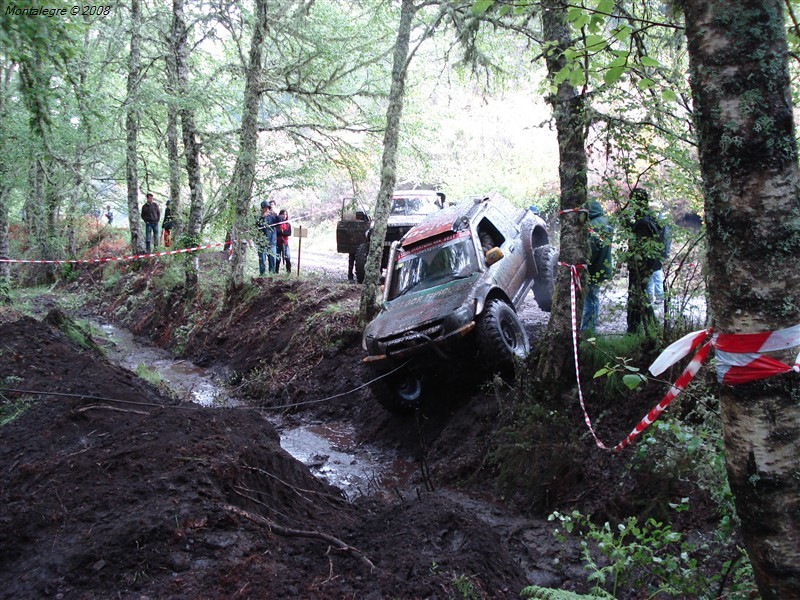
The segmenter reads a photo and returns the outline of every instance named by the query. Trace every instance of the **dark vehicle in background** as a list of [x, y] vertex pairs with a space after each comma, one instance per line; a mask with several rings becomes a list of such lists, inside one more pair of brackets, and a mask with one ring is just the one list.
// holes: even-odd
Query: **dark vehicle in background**
[[539, 307], [548, 312], [552, 305], [554, 274], [557, 258], [556, 249], [551, 246], [544, 221], [529, 210], [516, 208], [502, 197], [494, 196], [468, 201], [430, 216], [391, 245], [381, 311], [365, 328], [363, 346], [369, 355], [363, 360], [381, 376], [372, 384], [376, 397], [387, 410], [402, 412], [418, 407], [424, 398], [427, 378], [450, 366], [479, 357], [493, 369], [501, 369], [526, 356], [530, 347], [526, 332], [517, 315], [517, 310], [532, 288]]
[[337, 223], [336, 232], [337, 252], [350, 254], [355, 253], [364, 242], [368, 231], [371, 226], [371, 220], [366, 210], [360, 202], [353, 196], [345, 196], [342, 200], [340, 219]]
[[[381, 261], [381, 271], [385, 269], [388, 263], [389, 251], [392, 243], [399, 240], [414, 226], [418, 224], [430, 214], [439, 212], [444, 206], [443, 200], [437, 192], [432, 190], [405, 190], [403, 191], [395, 191], [392, 196], [392, 206], [388, 217], [386, 234], [383, 245], [383, 251]], [[370, 227], [355, 256], [355, 270], [357, 283], [363, 283], [365, 274], [365, 268], [372, 230]]]

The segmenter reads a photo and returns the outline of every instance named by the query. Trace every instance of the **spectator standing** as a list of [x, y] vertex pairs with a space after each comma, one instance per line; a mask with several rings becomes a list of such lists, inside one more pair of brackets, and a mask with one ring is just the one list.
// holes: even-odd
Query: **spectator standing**
[[146, 252], [150, 254], [151, 248], [151, 240], [153, 245], [153, 250], [156, 251], [157, 247], [159, 234], [158, 229], [161, 218], [160, 209], [158, 205], [154, 200], [153, 194], [148, 192], [146, 195], [146, 203], [142, 206], [141, 213], [141, 217], [145, 224], [145, 232]]
[[171, 230], [174, 224], [171, 205], [169, 199], [166, 203], [162, 225], [163, 237], [165, 247], [169, 248], [171, 244]]
[[278, 214], [278, 221], [276, 225], [277, 233], [277, 258], [276, 273], [279, 272], [281, 261], [285, 266], [285, 270], [287, 274], [291, 274], [291, 259], [289, 243], [292, 232], [292, 228], [288, 218], [288, 210], [282, 209]]
[[112, 225], [114, 216], [114, 215], [109, 204], [106, 208], [105, 218], [106, 216], [108, 224], [108, 225]]
[[659, 242], [663, 247], [661, 254], [661, 265], [651, 276], [647, 286], [647, 293], [656, 310], [663, 313], [664, 305], [664, 278], [663, 263], [668, 260], [671, 247], [671, 235], [670, 228], [662, 214], [658, 214], [654, 217], [658, 228], [659, 238]]
[[266, 273], [268, 264], [267, 257], [269, 249], [269, 233], [270, 229], [269, 224], [269, 205], [267, 201], [262, 201], [260, 205], [261, 209], [261, 213], [256, 218], [256, 226], [261, 235], [258, 236], [257, 247], [259, 266], [259, 275], [263, 277]]
[[613, 278], [612, 243], [614, 230], [608, 221], [602, 207], [598, 201], [594, 200], [589, 203], [588, 209], [589, 223], [589, 241], [590, 251], [589, 255], [588, 276], [581, 326], [582, 331], [595, 331], [599, 313], [601, 284]]
[[274, 200], [268, 202], [268, 212], [266, 218], [268, 246], [268, 264], [270, 273], [278, 273], [277, 237], [277, 230], [276, 226], [278, 222], [278, 216], [276, 212], [276, 204]]
[[649, 207], [649, 197], [646, 189], [634, 188], [631, 192], [626, 210], [629, 214], [626, 224], [629, 230], [628, 269], [629, 273], [627, 311], [627, 333], [636, 332], [640, 327], [655, 324], [655, 314], [647, 292], [647, 286], [654, 271], [661, 269], [661, 254], [664, 246], [660, 242], [659, 227]]

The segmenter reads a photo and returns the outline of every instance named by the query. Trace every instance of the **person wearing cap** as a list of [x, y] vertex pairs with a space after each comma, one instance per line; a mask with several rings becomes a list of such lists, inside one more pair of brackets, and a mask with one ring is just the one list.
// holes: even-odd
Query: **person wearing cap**
[[141, 213], [141, 217], [145, 224], [145, 232], [146, 252], [150, 254], [151, 248], [151, 240], [153, 245], [153, 250], [156, 251], [157, 247], [159, 234], [158, 229], [161, 216], [159, 206], [154, 200], [154, 195], [149, 192], [146, 195], [146, 203], [142, 206]]
[[164, 245], [168, 249], [171, 244], [170, 235], [171, 237], [171, 230], [174, 224], [171, 205], [171, 201], [167, 200], [165, 208], [163, 221], [162, 224], [162, 229]]

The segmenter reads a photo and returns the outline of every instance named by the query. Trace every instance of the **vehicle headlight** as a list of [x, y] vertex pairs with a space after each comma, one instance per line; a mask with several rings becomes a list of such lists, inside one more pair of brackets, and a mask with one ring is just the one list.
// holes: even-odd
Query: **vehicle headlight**
[[362, 346], [363, 350], [368, 351], [374, 344], [374, 335], [370, 334], [365, 334], [362, 339]]
[[455, 330], [467, 324], [473, 319], [474, 313], [471, 306], [462, 306], [450, 313], [445, 319], [445, 323], [447, 331], [450, 332]]

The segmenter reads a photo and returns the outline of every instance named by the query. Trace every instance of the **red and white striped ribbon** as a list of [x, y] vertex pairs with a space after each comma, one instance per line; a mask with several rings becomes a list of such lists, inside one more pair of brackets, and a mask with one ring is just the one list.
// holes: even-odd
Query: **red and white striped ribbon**
[[578, 346], [577, 337], [577, 305], [576, 290], [581, 292], [580, 271], [585, 270], [587, 267], [583, 264], [574, 265], [569, 263], [559, 262], [559, 265], [570, 269], [571, 316], [573, 349], [574, 353], [574, 362], [579, 400], [583, 413], [585, 422], [594, 439], [597, 446], [602, 449], [607, 449], [596, 434], [585, 406], [580, 379]]
[[767, 332], [752, 334], [720, 334], [712, 341], [715, 348], [717, 379], [722, 383], [728, 385], [737, 385], [792, 371], [800, 372], [800, 353], [795, 360], [795, 364], [791, 366], [767, 356], [762, 356], [762, 353], [786, 350], [800, 345], [800, 324], [792, 327], [773, 332]]
[[[696, 350], [695, 355], [659, 403], [649, 411], [625, 438], [614, 447], [613, 451], [618, 452], [627, 446], [661, 415], [669, 405], [686, 387], [694, 378], [707, 358], [712, 347], [716, 350], [717, 372], [718, 381], [726, 385], [737, 385], [792, 371], [800, 373], [800, 354], [796, 357], [794, 366], [787, 365], [761, 353], [785, 350], [800, 345], [800, 324], [780, 331], [751, 334], [715, 334], [712, 327], [690, 333], [669, 345], [656, 359], [648, 369], [652, 375], [658, 376], [680, 360]], [[599, 448], [607, 449], [596, 435], [585, 407], [579, 378], [577, 343], [577, 323], [575, 293], [577, 270], [575, 266], [559, 263], [570, 268], [572, 272], [571, 290], [573, 342], [579, 397], [585, 421]]]
[[572, 213], [589, 213], [588, 209], [585, 207], [576, 207], [578, 208], [561, 209], [558, 214], [561, 216]]
[[[93, 259], [74, 259], [52, 260], [28, 259], [10, 259], [0, 258], [0, 262], [7, 263], [40, 264], [76, 264], [95, 263], [122, 262], [137, 259], [144, 259], [186, 253], [223, 246], [231, 246], [236, 242], [234, 241], [219, 242], [206, 244], [193, 247], [175, 250], [124, 256], [120, 257], [109, 257]], [[243, 243], [250, 244], [251, 240], [239, 240]]]
[[[658, 404], [649, 411], [645, 416], [633, 429], [626, 438], [617, 444], [613, 449], [616, 453], [627, 446], [650, 425], [654, 422], [669, 405], [685, 388], [693, 379], [706, 359], [712, 346], [711, 341], [705, 341], [706, 335], [692, 338], [690, 348], [681, 356], [684, 356], [699, 345], [699, 349], [690, 362], [667, 393]], [[653, 368], [651, 365], [651, 373]]]
[[714, 334], [711, 328], [690, 333], [667, 347], [648, 369], [652, 375], [658, 375], [700, 346], [698, 351], [659, 404], [651, 410], [623, 441], [614, 448], [616, 452], [628, 445], [657, 418], [675, 397], [680, 394], [695, 376], [707, 358], [711, 348], [715, 349], [717, 377], [719, 382], [726, 385], [738, 385], [793, 371], [800, 372], [800, 353], [792, 367], [760, 353], [784, 350], [800, 345], [800, 324], [780, 331], [749, 334]]

